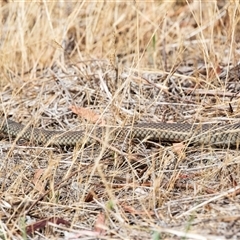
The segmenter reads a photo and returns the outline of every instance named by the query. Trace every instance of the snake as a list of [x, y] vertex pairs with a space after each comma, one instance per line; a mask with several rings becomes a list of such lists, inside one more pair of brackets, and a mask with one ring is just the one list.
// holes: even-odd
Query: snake
[[148, 140], [162, 142], [185, 142], [189, 144], [200, 145], [213, 145], [217, 147], [224, 146], [232, 147], [233, 146], [238, 147], [240, 140], [240, 123], [220, 125], [213, 123], [198, 124], [180, 123], [167, 123], [163, 122], [157, 123], [141, 123], [123, 126], [99, 126], [93, 125], [87, 126], [85, 130], [67, 131], [63, 131], [47, 130], [24, 125], [9, 119], [2, 117], [0, 119], [0, 131], [5, 134], [10, 138], [24, 139], [38, 145], [48, 145], [71, 146], [78, 144], [88, 144], [100, 139], [103, 141], [111, 141], [120, 137], [129, 137], [144, 140]]

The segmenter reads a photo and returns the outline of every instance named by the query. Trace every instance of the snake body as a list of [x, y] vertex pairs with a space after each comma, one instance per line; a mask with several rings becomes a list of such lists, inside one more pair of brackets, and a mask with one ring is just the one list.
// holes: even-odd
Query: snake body
[[86, 131], [54, 131], [28, 127], [9, 119], [0, 118], [0, 131], [6, 134], [10, 137], [15, 137], [27, 140], [33, 142], [34, 144], [49, 145], [61, 145], [72, 146], [78, 144], [84, 144], [92, 142], [96, 138], [108, 141], [108, 138], [116, 138], [119, 136], [129, 136], [132, 138], [145, 139], [164, 142], [180, 142], [184, 141], [188, 143], [221, 146], [238, 146], [240, 141], [240, 123], [224, 125], [225, 126], [219, 126], [216, 124], [193, 124], [193, 125], [185, 123], [144, 123], [120, 127], [93, 126], [87, 127]]

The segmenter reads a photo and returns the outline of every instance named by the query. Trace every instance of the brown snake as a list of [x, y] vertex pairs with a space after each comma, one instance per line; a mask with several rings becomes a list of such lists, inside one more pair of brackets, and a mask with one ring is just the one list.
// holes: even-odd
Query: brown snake
[[120, 127], [90, 126], [86, 131], [54, 131], [34, 128], [32, 127], [27, 127], [21, 124], [5, 118], [0, 118], [0, 125], [1, 123], [0, 131], [6, 134], [10, 137], [15, 137], [27, 140], [36, 144], [49, 145], [73, 146], [77, 144], [85, 144], [90, 143], [96, 138], [108, 141], [119, 136], [122, 136], [141, 139], [146, 139], [155, 141], [170, 142], [179, 142], [184, 141], [187, 143], [202, 145], [200, 144], [219, 146], [238, 146], [240, 141], [240, 123], [224, 125], [223, 127], [216, 124], [193, 124], [193, 125], [185, 123], [143, 123], [135, 125]]

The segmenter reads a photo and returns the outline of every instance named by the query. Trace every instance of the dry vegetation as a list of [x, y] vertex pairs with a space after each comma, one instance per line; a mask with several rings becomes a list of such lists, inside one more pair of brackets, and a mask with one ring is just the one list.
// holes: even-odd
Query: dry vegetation
[[[0, 4], [0, 60], [1, 114], [18, 122], [46, 129], [73, 130], [77, 127], [83, 128], [87, 122], [112, 124], [118, 126], [142, 122], [212, 122], [231, 123], [237, 120], [239, 108], [240, 70], [237, 66], [240, 53], [239, 1], [173, 1], [127, 1], [115, 2], [87, 1], [62, 3], [55, 1], [33, 3], [21, 1], [17, 3], [5, 1]], [[2, 239], [26, 238], [66, 239], [239, 239], [240, 217], [239, 193], [240, 163], [239, 152], [235, 149], [219, 149], [208, 146], [183, 146], [179, 148], [171, 144], [150, 143], [140, 139], [130, 140], [127, 148], [120, 138], [112, 142], [105, 141], [97, 144], [69, 149], [57, 147], [38, 146], [23, 140], [15, 141], [5, 136], [0, 145], [1, 218], [0, 233]]]

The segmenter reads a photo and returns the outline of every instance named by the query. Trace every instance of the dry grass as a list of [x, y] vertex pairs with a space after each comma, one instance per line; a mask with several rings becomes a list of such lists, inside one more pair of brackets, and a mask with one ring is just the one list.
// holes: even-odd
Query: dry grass
[[[72, 106], [83, 107], [98, 115], [106, 122], [120, 126], [127, 123], [171, 121], [194, 122], [233, 122], [238, 116], [239, 67], [228, 72], [231, 66], [237, 65], [239, 57], [239, 33], [240, 7], [238, 1], [172, 1], [150, 1], [146, 3], [140, 1], [104, 2], [90, 1], [61, 3], [55, 2], [32, 3], [28, 2], [14, 3], [1, 2], [0, 8], [1, 26], [0, 50], [1, 110], [4, 115], [16, 121], [50, 129], [76, 129], [80, 122], [68, 107]], [[178, 150], [174, 147], [135, 140], [125, 150], [121, 140], [72, 149], [48, 148], [21, 141], [16, 142], [7, 140], [1, 142], [0, 182], [1, 190], [1, 237], [5, 239], [35, 237], [51, 239], [150, 239], [239, 239], [239, 222], [240, 212], [239, 199], [240, 161], [238, 151], [231, 149], [215, 149], [209, 146], [191, 146]], [[82, 113], [82, 127], [89, 118]], [[229, 108], [231, 102], [233, 113]]]

